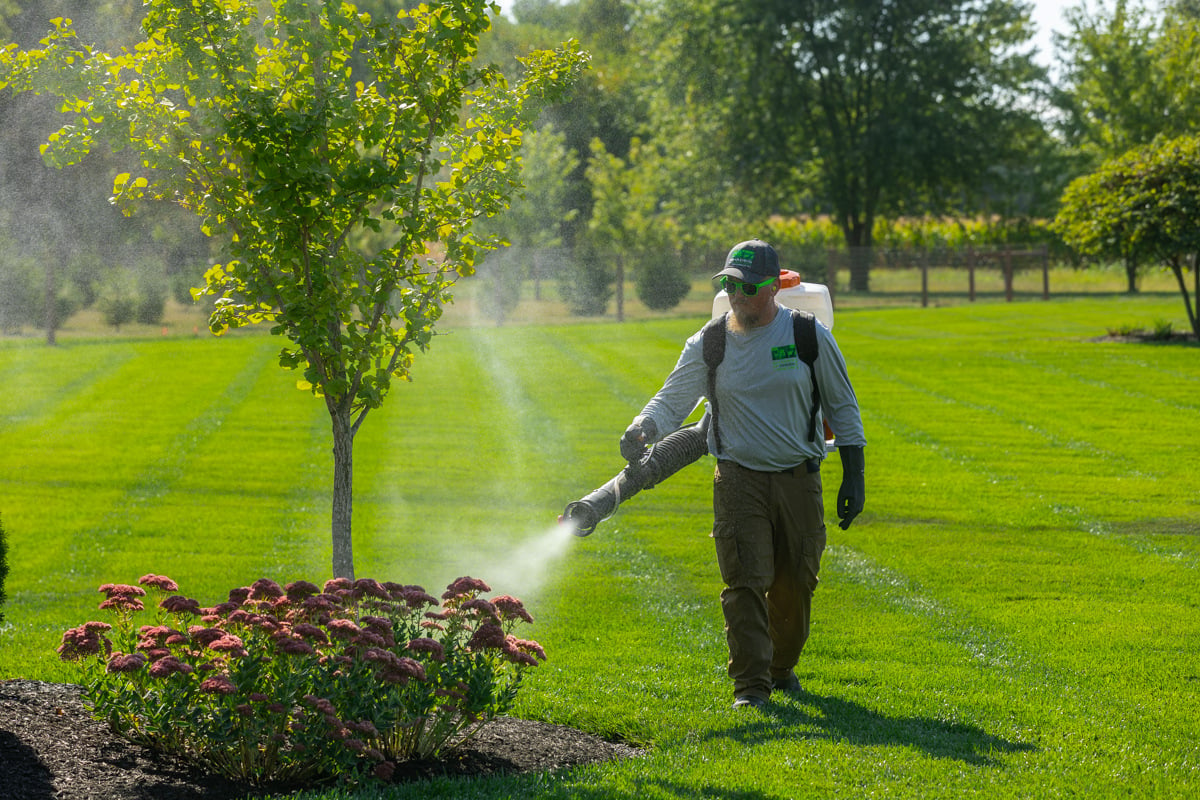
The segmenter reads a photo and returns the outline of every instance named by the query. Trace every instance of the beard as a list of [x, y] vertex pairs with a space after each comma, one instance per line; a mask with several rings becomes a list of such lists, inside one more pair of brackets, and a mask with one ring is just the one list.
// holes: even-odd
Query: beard
[[749, 303], [731, 303], [731, 310], [736, 327], [741, 330], [746, 330], [762, 326], [770, 322], [774, 316], [775, 305], [773, 301], [767, 304]]

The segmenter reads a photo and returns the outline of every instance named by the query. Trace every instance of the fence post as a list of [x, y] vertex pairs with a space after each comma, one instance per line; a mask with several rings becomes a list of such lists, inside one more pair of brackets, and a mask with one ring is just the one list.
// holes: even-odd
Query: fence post
[[921, 257], [921, 295], [923, 308], [928, 306], [928, 272], [929, 262], [931, 258], [931, 251], [926, 248]]
[[1006, 302], [1012, 302], [1013, 298], [1013, 272], [1012, 255], [1011, 250], [1005, 248], [1003, 252], [1003, 267], [1006, 297]]
[[1049, 269], [1048, 246], [1043, 243], [1040, 248], [1042, 259], [1043, 283], [1043, 300], [1050, 300], [1049, 279]]
[[975, 253], [974, 249], [969, 247], [966, 254], [966, 258], [968, 270], [969, 284], [969, 301], [974, 302], [976, 298], [975, 269]]

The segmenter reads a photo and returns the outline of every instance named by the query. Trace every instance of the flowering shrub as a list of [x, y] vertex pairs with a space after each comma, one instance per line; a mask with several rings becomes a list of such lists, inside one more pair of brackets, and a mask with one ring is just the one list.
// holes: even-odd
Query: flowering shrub
[[439, 600], [420, 587], [366, 580], [332, 579], [321, 588], [301, 580], [282, 587], [267, 578], [230, 592], [228, 601], [207, 609], [182, 594], [170, 578], [150, 574], [134, 585], [104, 584], [100, 608], [112, 612], [113, 622], [91, 621], [63, 633], [60, 658], [81, 663], [85, 701], [119, 734], [154, 748], [181, 755], [216, 773], [257, 784], [371, 774], [386, 781], [399, 760], [434, 755], [469, 738], [483, 723], [512, 707], [523, 671], [546, 657], [538, 643], [513, 636], [515, 625], [533, 621], [519, 600], [505, 595], [484, 600], [485, 582], [465, 576], [452, 582]]

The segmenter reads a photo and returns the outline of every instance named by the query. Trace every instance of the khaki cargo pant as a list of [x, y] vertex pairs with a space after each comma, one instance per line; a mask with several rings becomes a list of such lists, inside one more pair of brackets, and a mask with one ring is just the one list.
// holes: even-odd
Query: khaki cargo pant
[[765, 699], [770, 695], [772, 679], [785, 678], [796, 665], [809, 634], [812, 596], [817, 586], [820, 561], [826, 542], [820, 470], [802, 464], [790, 472], [767, 473], [750, 470], [730, 461], [718, 461], [714, 481], [714, 539], [719, 568], [726, 588], [720, 593], [729, 650], [728, 674], [734, 682], [734, 697], [750, 695]]

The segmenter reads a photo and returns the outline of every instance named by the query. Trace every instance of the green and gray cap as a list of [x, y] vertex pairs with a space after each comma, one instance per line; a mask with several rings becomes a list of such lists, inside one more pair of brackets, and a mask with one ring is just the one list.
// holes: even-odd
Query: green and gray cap
[[715, 281], [724, 274], [746, 283], [759, 283], [771, 277], [778, 277], [780, 273], [779, 257], [773, 247], [764, 241], [754, 239], [737, 244], [731, 249], [726, 257], [724, 269], [713, 277]]

